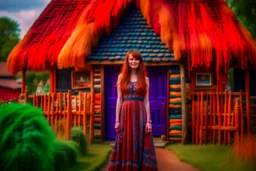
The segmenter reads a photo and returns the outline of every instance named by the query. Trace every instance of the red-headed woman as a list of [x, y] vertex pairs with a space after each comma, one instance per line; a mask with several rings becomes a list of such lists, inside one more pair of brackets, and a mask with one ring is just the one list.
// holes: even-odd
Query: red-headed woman
[[116, 116], [115, 129], [117, 134], [112, 153], [109, 167], [109, 171], [123, 171], [121, 170], [130, 171], [135, 171], [139, 170], [146, 171], [154, 171], [158, 170], [155, 152], [152, 135], [152, 122], [150, 118], [150, 114], [149, 97], [148, 93], [149, 91], [149, 79], [146, 75], [146, 69], [143, 62], [140, 52], [136, 50], [129, 50], [126, 55], [121, 73], [118, 77], [117, 86], [117, 90], [118, 94], [116, 108]]

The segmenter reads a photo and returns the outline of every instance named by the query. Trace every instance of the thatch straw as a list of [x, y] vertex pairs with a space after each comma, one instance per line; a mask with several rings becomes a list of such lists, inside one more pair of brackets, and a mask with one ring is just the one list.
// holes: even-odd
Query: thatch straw
[[87, 24], [87, 23], [82, 24], [80, 23], [76, 28], [67, 42], [62, 49], [58, 57], [58, 68], [62, 69], [63, 68], [67, 68], [75, 66], [77, 67], [81, 67], [81, 68], [85, 66], [85, 60], [84, 58], [90, 54], [91, 54], [92, 47], [96, 46], [100, 38], [100, 34], [94, 32], [94, 23]]
[[27, 33], [24, 37], [12, 50], [9, 54], [7, 60], [7, 68], [10, 73], [14, 75], [15, 75], [21, 70], [19, 69], [23, 69], [21, 63], [26, 63], [27, 59], [21, 58], [21, 56], [25, 56], [21, 54], [24, 53], [26, 52], [24, 52], [29, 43], [29, 39], [31, 38], [31, 34], [29, 33]]

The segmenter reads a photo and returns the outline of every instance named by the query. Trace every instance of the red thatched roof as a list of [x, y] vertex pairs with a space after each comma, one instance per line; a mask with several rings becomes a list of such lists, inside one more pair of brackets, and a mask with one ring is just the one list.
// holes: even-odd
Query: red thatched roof
[[[248, 63], [256, 64], [256, 44], [249, 32], [239, 23], [234, 14], [224, 0], [94, 0], [86, 7], [86, 3], [82, 4], [79, 0], [74, 1], [68, 0], [53, 0], [29, 31], [27, 35], [15, 49], [13, 50], [8, 59], [8, 66], [12, 73], [16, 73], [19, 68], [38, 69], [44, 69], [49, 65], [53, 65], [56, 60], [59, 68], [78, 67], [82, 67], [86, 64], [84, 58], [91, 54], [91, 50], [95, 47], [103, 34], [111, 34], [118, 24], [120, 17], [130, 3], [136, 3], [136, 5], [141, 11], [148, 23], [169, 49], [173, 51], [176, 59], [179, 60], [185, 51], [192, 68], [201, 65], [209, 66], [214, 56], [217, 58], [217, 68], [224, 67], [228, 68], [232, 57], [236, 57], [240, 59], [241, 68], [247, 67]], [[67, 17], [65, 10], [67, 2], [81, 3], [72, 9], [69, 17], [73, 22], [63, 18]], [[78, 18], [80, 13], [78, 21], [74, 29], [74, 25]], [[48, 16], [48, 18], [42, 21], [42, 19]], [[59, 3], [58, 9], [63, 10], [56, 10]], [[56, 42], [60, 42], [55, 46]]]
[[34, 23], [30, 29], [24, 37], [19, 43], [12, 51], [9, 55], [7, 62], [9, 71], [13, 74], [16, 74], [19, 70], [23, 69], [34, 70], [45, 70], [50, 67], [56, 65], [57, 58], [60, 51], [72, 33], [79, 18], [86, 7], [87, 7], [91, 0], [52, 0], [45, 9], [39, 17]]

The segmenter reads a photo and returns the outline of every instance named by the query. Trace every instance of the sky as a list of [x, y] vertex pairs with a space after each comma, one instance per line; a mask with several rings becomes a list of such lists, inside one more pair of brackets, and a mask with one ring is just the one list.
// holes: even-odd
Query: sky
[[29, 29], [34, 22], [42, 12], [51, 0], [0, 0], [0, 17], [6, 16], [11, 18], [19, 23], [21, 31], [20, 36], [20, 38], [24, 38], [23, 37]]

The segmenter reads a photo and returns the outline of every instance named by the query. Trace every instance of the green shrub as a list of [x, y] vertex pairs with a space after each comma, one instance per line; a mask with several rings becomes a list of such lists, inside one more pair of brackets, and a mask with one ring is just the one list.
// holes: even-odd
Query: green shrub
[[78, 152], [75, 146], [79, 146], [74, 144], [76, 143], [70, 141], [58, 140], [56, 140], [55, 143], [55, 170], [58, 171], [62, 171], [68, 169], [66, 168], [73, 165], [77, 162]]
[[4, 104], [0, 106], [0, 166], [1, 170], [6, 171], [53, 171], [54, 167], [54, 144], [55, 136], [51, 128], [48, 124], [41, 110], [32, 106], [28, 104], [8, 103], [10, 104]]
[[71, 135], [70, 133], [71, 140], [79, 144], [80, 148], [79, 152], [82, 154], [86, 154], [88, 150], [88, 144], [85, 136], [81, 128], [79, 127], [73, 127], [71, 130]]

